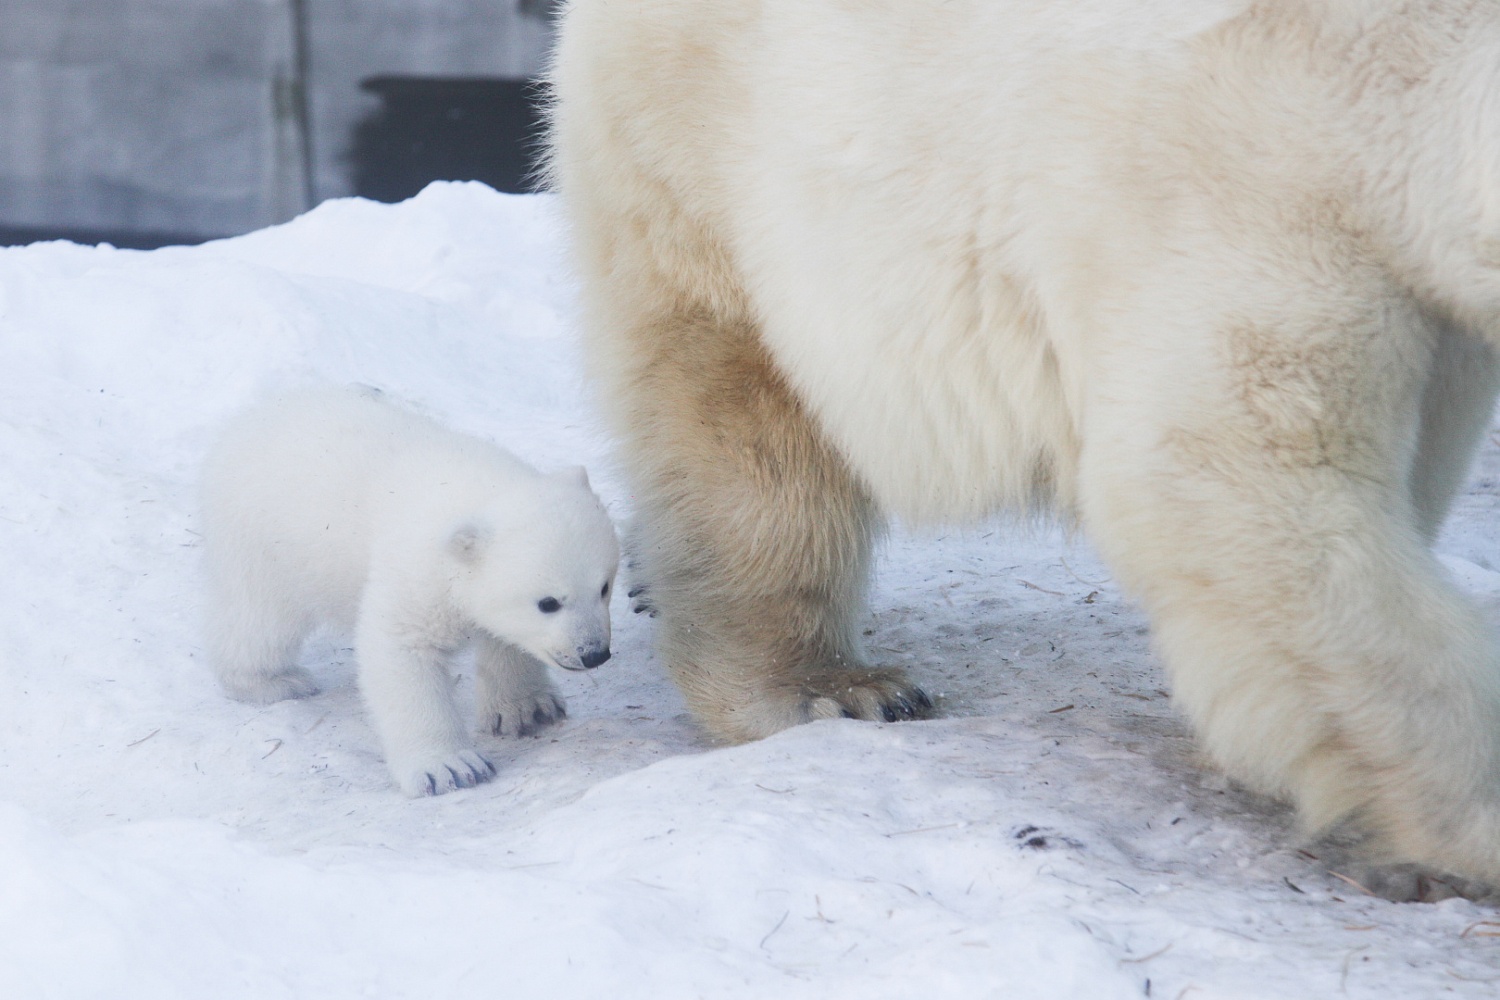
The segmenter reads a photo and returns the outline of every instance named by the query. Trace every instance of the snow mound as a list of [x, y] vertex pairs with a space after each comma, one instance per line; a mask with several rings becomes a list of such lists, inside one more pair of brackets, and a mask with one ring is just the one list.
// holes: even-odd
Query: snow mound
[[[203, 666], [197, 633], [195, 473], [215, 425], [267, 389], [322, 382], [375, 384], [462, 430], [487, 436], [544, 467], [584, 462], [617, 517], [630, 510], [582, 383], [560, 224], [549, 198], [502, 196], [476, 184], [437, 184], [402, 206], [335, 200], [284, 226], [199, 247], [140, 252], [52, 243], [0, 251], [0, 435], [8, 473], [0, 483], [0, 651], [0, 980], [11, 998], [493, 997], [886, 997], [1165, 998], [1492, 997], [1500, 979], [1497, 915], [1466, 902], [1400, 906], [1364, 896], [1304, 850], [1285, 810], [1228, 786], [1199, 760], [1149, 651], [1144, 622], [1086, 549], [1054, 532], [994, 526], [945, 536], [896, 534], [882, 558], [865, 640], [877, 661], [910, 669], [939, 698], [944, 718], [913, 724], [815, 723], [747, 747], [715, 748], [696, 731], [650, 649], [650, 621], [616, 605], [616, 657], [595, 675], [562, 677], [571, 719], [539, 739], [484, 740], [501, 774], [479, 789], [413, 803], [392, 788], [356, 695], [347, 636], [324, 635], [305, 652], [323, 695], [259, 708], [223, 699]], [[1500, 452], [1491, 442], [1440, 546], [1457, 584], [1493, 601], [1500, 593], [1494, 525]]]

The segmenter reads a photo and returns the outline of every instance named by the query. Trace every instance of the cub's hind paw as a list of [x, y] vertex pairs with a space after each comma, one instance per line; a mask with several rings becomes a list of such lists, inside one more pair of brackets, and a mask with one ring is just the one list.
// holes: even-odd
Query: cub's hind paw
[[646, 613], [649, 617], [654, 618], [658, 616], [658, 610], [652, 601], [649, 586], [645, 584], [636, 584], [629, 589], [627, 596], [630, 602], [632, 612], [636, 614]]
[[644, 613], [653, 618], [657, 617], [658, 610], [652, 598], [650, 584], [643, 576], [641, 561], [636, 555], [634, 549], [640, 542], [633, 530], [627, 535], [623, 557], [625, 574], [630, 583], [627, 595], [632, 612], [636, 614]]
[[454, 790], [471, 787], [489, 781], [496, 773], [495, 765], [474, 750], [467, 749], [445, 754], [441, 754], [390, 768], [403, 793], [412, 798], [440, 795]]
[[565, 701], [560, 694], [550, 690], [539, 692], [534, 696], [515, 700], [495, 707], [482, 722], [492, 734], [504, 737], [521, 737], [530, 736], [566, 717]]
[[268, 704], [283, 700], [307, 697], [318, 693], [319, 687], [307, 670], [299, 667], [290, 667], [278, 673], [247, 678], [221, 678], [221, 685], [228, 696], [236, 700], [253, 704]]

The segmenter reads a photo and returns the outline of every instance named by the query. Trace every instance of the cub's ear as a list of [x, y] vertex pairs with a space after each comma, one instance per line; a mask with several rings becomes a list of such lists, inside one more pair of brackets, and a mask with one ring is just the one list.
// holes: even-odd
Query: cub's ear
[[461, 524], [454, 528], [449, 537], [447, 547], [450, 554], [462, 564], [473, 565], [479, 561], [490, 537], [490, 531], [487, 526], [478, 522], [469, 521]]
[[566, 483], [572, 484], [584, 489], [590, 489], [590, 484], [585, 467], [580, 465], [563, 469], [554, 474], [554, 477]]

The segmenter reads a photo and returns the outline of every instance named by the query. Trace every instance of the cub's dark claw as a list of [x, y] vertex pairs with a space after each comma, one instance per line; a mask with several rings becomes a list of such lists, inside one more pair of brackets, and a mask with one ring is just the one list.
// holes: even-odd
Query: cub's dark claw
[[636, 614], [647, 613], [654, 619], [657, 615], [657, 610], [650, 597], [650, 587], [641, 583], [629, 589], [626, 596], [632, 600], [632, 611]]
[[534, 707], [530, 721], [521, 723], [517, 728], [517, 735], [523, 737], [536, 735], [544, 728], [566, 718], [566, 711], [563, 705], [553, 701], [551, 708], [540, 706]]

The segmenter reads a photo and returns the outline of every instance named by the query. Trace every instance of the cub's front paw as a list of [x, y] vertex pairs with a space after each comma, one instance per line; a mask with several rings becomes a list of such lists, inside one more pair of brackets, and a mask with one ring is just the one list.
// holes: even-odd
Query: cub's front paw
[[566, 717], [566, 709], [563, 697], [549, 688], [529, 695], [499, 702], [489, 706], [480, 721], [481, 726], [496, 736], [533, 736], [544, 728]]
[[487, 782], [495, 775], [496, 769], [490, 761], [472, 749], [463, 749], [447, 753], [391, 765], [392, 774], [403, 793], [410, 797], [433, 796]]

